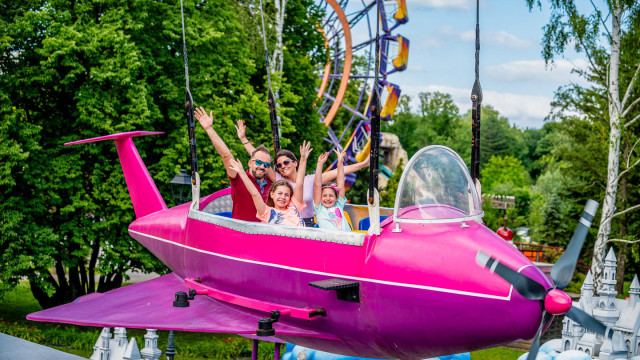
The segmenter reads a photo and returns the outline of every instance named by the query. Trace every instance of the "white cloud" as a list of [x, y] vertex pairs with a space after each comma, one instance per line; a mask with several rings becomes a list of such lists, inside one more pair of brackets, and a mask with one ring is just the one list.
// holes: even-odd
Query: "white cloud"
[[[481, 40], [480, 38], [481, 44], [493, 44], [512, 49], [520, 49], [535, 46], [534, 42], [530, 40], [518, 38], [519, 37], [502, 30], [500, 31], [480, 31]], [[454, 30], [454, 29], [448, 26], [444, 26], [439, 30], [441, 34], [449, 38], [467, 42], [475, 42], [475, 30], [470, 30], [462, 32]]]
[[533, 82], [544, 83], [567, 84], [572, 82], [582, 85], [588, 85], [585, 79], [572, 72], [573, 68], [586, 69], [588, 64], [586, 60], [582, 59], [568, 60], [563, 59], [555, 62], [555, 65], [547, 68], [543, 60], [521, 60], [488, 67], [484, 71], [484, 75], [495, 80], [507, 82]]
[[440, 47], [445, 44], [441, 41], [441, 40], [431, 36], [426, 35], [422, 35], [421, 38], [416, 41], [411, 43], [411, 45], [416, 47], [416, 50], [421, 50], [431, 48]]
[[[527, 95], [489, 91], [483, 91], [483, 105], [490, 105], [499, 111], [500, 115], [508, 118], [510, 124], [514, 124], [520, 128], [541, 128], [544, 123], [544, 118], [549, 114], [552, 97]], [[411, 96], [412, 100], [411, 104], [414, 110], [419, 108], [419, 104], [418, 93], [430, 91], [431, 92], [437, 91], [451, 94], [456, 104], [462, 113], [467, 112], [471, 107], [471, 89], [455, 88], [447, 86], [437, 85], [432, 85], [428, 86], [402, 86], [403, 93]]]
[[407, 6], [410, 10], [412, 7], [421, 8], [435, 8], [439, 9], [462, 10], [467, 10], [471, 8], [473, 4], [471, 0], [407, 0]]

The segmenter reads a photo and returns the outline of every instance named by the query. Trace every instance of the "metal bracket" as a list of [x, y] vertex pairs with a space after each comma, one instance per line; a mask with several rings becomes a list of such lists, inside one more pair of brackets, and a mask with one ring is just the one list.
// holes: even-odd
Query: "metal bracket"
[[332, 290], [336, 290], [338, 300], [340, 300], [359, 303], [359, 282], [352, 281], [341, 279], [326, 279], [328, 280], [323, 280], [309, 283], [310, 286], [321, 289], [327, 291]]

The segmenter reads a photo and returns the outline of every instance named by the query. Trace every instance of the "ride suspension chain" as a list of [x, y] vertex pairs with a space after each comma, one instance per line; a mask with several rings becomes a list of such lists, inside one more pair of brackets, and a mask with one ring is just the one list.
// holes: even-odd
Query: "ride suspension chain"
[[[369, 188], [369, 196], [368, 201], [372, 206], [374, 203], [374, 189], [377, 190], [378, 186], [378, 179], [379, 167], [378, 160], [379, 156], [380, 134], [380, 122], [381, 104], [379, 92], [380, 45], [380, 35], [379, 31], [380, 27], [380, 10], [377, 9], [376, 35], [375, 46], [374, 85], [370, 108], [372, 116], [370, 120], [371, 126], [371, 138], [370, 157], [371, 161], [370, 165]], [[380, 0], [376, 1], [376, 5], [381, 7]]]
[[185, 26], [183, 5], [183, 1], [181, 0], [181, 14], [182, 26], [183, 48], [183, 53], [185, 70], [186, 88], [185, 115], [188, 127], [189, 146], [191, 161], [191, 171], [192, 185], [196, 185], [196, 174], [199, 170], [197, 152], [195, 132], [194, 109], [194, 105], [192, 96], [190, 90], [187, 49], [186, 45]]
[[264, 48], [265, 60], [268, 84], [268, 98], [267, 102], [269, 109], [269, 113], [272, 131], [273, 140], [274, 144], [274, 152], [277, 153], [281, 149], [280, 144], [280, 134], [279, 123], [276, 110], [276, 99], [272, 89], [272, 85], [271, 81], [269, 56], [266, 39], [266, 34], [264, 22], [264, 14], [263, 9], [262, 0], [260, 0], [260, 9], [261, 17]]
[[477, 0], [476, 29], [476, 35], [475, 44], [476, 48], [475, 53], [475, 81], [473, 87], [471, 96], [472, 106], [472, 141], [471, 164], [470, 172], [472, 179], [479, 179], [480, 173], [480, 131], [481, 107], [483, 96], [479, 78], [479, 61], [480, 41], [479, 18], [479, 0]]

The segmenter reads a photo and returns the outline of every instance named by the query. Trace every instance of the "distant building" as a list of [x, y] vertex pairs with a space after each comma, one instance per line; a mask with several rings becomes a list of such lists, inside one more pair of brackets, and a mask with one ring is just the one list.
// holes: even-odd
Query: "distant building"
[[612, 341], [594, 333], [578, 324], [567, 317], [563, 320], [562, 341], [562, 347], [559, 351], [576, 350], [582, 351], [591, 356], [606, 360], [624, 358], [640, 355], [640, 284], [636, 274], [629, 289], [629, 300], [616, 299], [617, 291], [615, 290], [616, 280], [616, 257], [611, 247], [605, 259], [602, 287], [599, 292], [600, 296], [594, 296], [594, 287], [592, 274], [589, 270], [581, 289], [581, 297], [578, 303], [572, 304], [595, 318], [614, 331], [614, 340], [617, 346], [613, 346]]

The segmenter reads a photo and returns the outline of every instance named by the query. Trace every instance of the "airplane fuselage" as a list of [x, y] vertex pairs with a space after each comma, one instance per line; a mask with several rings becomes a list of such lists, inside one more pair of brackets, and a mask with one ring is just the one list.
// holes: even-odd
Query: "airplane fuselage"
[[[339, 340], [310, 337], [280, 337], [289, 342], [325, 351], [361, 357], [415, 359], [474, 350], [534, 337], [541, 320], [539, 302], [524, 299], [507, 282], [478, 266], [474, 260], [479, 249], [495, 255], [505, 264], [551, 287], [545, 275], [516, 249], [483, 225], [475, 221], [466, 222], [466, 227], [459, 222], [437, 224], [401, 223], [399, 232], [394, 232], [395, 224], [390, 217], [384, 222], [380, 236], [360, 234], [362, 242], [346, 239], [340, 244], [340, 236], [324, 230], [280, 227], [278, 234], [270, 234], [263, 229], [273, 225], [245, 223], [198, 211], [189, 216], [189, 203], [142, 217], [132, 223], [128, 231], [173, 271], [181, 277], [199, 278], [203, 285], [241, 296], [294, 307], [323, 308], [327, 314], [310, 321], [283, 316], [279, 321], [298, 324], [336, 335]], [[359, 302], [338, 300], [335, 292], [311, 287], [308, 283], [326, 279], [342, 279], [359, 283]], [[201, 210], [211, 201], [228, 193], [227, 189], [201, 199]], [[344, 233], [342, 237], [354, 236]]]

